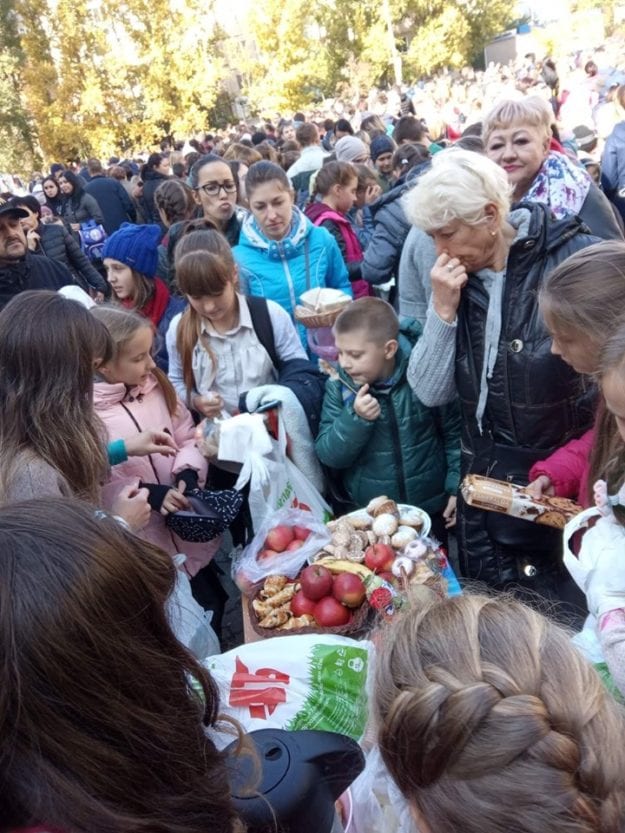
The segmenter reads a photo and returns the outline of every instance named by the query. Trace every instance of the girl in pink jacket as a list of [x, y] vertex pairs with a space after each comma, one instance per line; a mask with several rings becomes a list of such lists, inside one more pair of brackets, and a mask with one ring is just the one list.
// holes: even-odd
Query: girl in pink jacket
[[[625, 242], [603, 241], [576, 253], [568, 258], [551, 273], [540, 291], [540, 309], [552, 338], [552, 352], [559, 356], [581, 374], [593, 375], [597, 373], [601, 351], [622, 320], [625, 308]], [[582, 506], [589, 506], [592, 502], [592, 484], [605, 474], [596, 468], [602, 446], [615, 432], [614, 419], [606, 411], [601, 392], [598, 392], [595, 427], [579, 438], [572, 440], [545, 459], [534, 464], [529, 473], [529, 491], [536, 496], [546, 494], [577, 499]]]
[[139, 536], [157, 545], [170, 554], [183, 553], [187, 556], [185, 567], [191, 577], [208, 563], [219, 548], [221, 537], [206, 543], [192, 543], [183, 541], [170, 531], [165, 522], [167, 514], [189, 507], [184, 492], [204, 484], [208, 464], [195, 445], [193, 420], [187, 408], [178, 398], [166, 375], [157, 368], [152, 358], [153, 330], [151, 323], [134, 312], [121, 308], [102, 306], [93, 308], [92, 313], [105, 324], [111, 336], [115, 349], [113, 358], [98, 367], [98, 379], [94, 386], [94, 402], [96, 413], [104, 424], [110, 440], [127, 439], [149, 428], [167, 432], [172, 436], [179, 450], [174, 457], [159, 454], [132, 458], [112, 468], [110, 482], [103, 488], [103, 502], [108, 507], [127, 483], [136, 483], [137, 477], [148, 490], [152, 510], [149, 524]]

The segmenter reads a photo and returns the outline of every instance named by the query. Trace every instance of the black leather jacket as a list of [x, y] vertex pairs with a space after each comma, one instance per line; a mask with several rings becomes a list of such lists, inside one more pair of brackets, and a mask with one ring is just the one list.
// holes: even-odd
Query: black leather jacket
[[[488, 296], [480, 279], [471, 275], [463, 293], [458, 315], [456, 382], [463, 411], [462, 473], [486, 474], [499, 479], [526, 484], [529, 469], [536, 460], [545, 458], [556, 448], [587, 430], [592, 424], [595, 390], [589, 382], [551, 352], [551, 340], [538, 310], [538, 291], [546, 275], [569, 255], [597, 241], [577, 217], [555, 221], [546, 206], [528, 203], [521, 206], [531, 212], [527, 236], [513, 243], [508, 257], [502, 306], [502, 321], [497, 360], [489, 384], [481, 435], [475, 417], [480, 386]], [[551, 582], [560, 569], [561, 533], [495, 513], [472, 510], [464, 504], [460, 506], [458, 528], [461, 570], [464, 575], [498, 587], [521, 580], [543, 593], [542, 581]]]

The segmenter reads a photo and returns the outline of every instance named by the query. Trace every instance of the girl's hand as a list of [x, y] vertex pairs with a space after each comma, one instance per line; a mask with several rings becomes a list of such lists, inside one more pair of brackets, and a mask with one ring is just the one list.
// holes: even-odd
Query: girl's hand
[[208, 418], [214, 418], [219, 417], [222, 411], [224, 404], [223, 398], [218, 394], [213, 393], [206, 396], [195, 395], [193, 399], [193, 406], [199, 413]]
[[466, 269], [457, 258], [451, 258], [446, 253], [442, 253], [437, 259], [431, 272], [432, 290], [432, 302], [434, 310], [442, 320], [451, 323], [455, 320], [458, 307], [460, 302], [461, 292], [468, 280]]
[[174, 513], [180, 510], [188, 509], [190, 505], [189, 502], [180, 489], [180, 485], [184, 489], [184, 483], [180, 482], [179, 488], [171, 488], [165, 497], [161, 506], [161, 514], [166, 515], [170, 513]]
[[126, 453], [128, 457], [135, 456], [144, 456], [158, 453], [167, 456], [174, 456], [179, 449], [172, 436], [164, 431], [146, 430], [125, 440]]
[[538, 499], [544, 496], [555, 496], [555, 489], [550, 478], [546, 475], [540, 475], [525, 488], [527, 492], [533, 499]]
[[375, 201], [382, 193], [382, 189], [380, 185], [376, 183], [371, 183], [366, 187], [365, 194], [365, 205], [368, 205]]
[[148, 500], [148, 491], [144, 488], [140, 488], [136, 485], [133, 486], [129, 485], [122, 488], [113, 505], [112, 510], [112, 514], [117, 515], [124, 519], [129, 526], [132, 532], [138, 532], [146, 526], [149, 521], [151, 510]]
[[445, 528], [451, 528], [456, 525], [456, 517], [457, 497], [453, 495], [449, 497], [446, 507], [443, 511], [443, 517], [445, 521]]
[[369, 385], [365, 383], [359, 390], [354, 402], [354, 410], [357, 415], [368, 421], [374, 421], [380, 416], [381, 410], [380, 404], [375, 397], [368, 393], [369, 389]]
[[29, 251], [36, 251], [38, 245], [40, 241], [40, 236], [35, 229], [32, 229], [27, 232], [26, 237]]

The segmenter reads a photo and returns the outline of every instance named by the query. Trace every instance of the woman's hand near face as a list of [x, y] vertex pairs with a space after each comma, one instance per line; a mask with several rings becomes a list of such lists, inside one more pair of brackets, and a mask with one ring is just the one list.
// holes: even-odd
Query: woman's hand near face
[[446, 253], [442, 253], [437, 259], [431, 272], [432, 288], [432, 301], [433, 307], [438, 316], [444, 321], [451, 323], [455, 320], [458, 307], [460, 302], [461, 292], [468, 280], [466, 269], [457, 258], [450, 258]]
[[27, 231], [26, 236], [29, 251], [34, 251], [36, 250], [40, 240], [40, 236], [35, 229], [31, 229]]

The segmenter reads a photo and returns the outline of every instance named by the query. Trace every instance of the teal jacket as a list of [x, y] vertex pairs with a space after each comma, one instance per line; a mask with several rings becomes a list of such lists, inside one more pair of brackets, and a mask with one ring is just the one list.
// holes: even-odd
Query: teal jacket
[[406, 374], [411, 350], [421, 334], [421, 325], [412, 319], [406, 319], [401, 326], [395, 371], [389, 385], [372, 385], [370, 392], [380, 401], [381, 413], [376, 421], [367, 421], [355, 414], [353, 404], [357, 386], [343, 370], [339, 370], [339, 379], [330, 379], [326, 384], [319, 434], [316, 440], [316, 450], [321, 463], [337, 472], [353, 504], [363, 506], [378, 495], [387, 495], [398, 502], [416, 505], [431, 513], [443, 511], [450, 495], [457, 494], [460, 476], [460, 411], [456, 402], [438, 409], [426, 407], [413, 394], [407, 381]]

